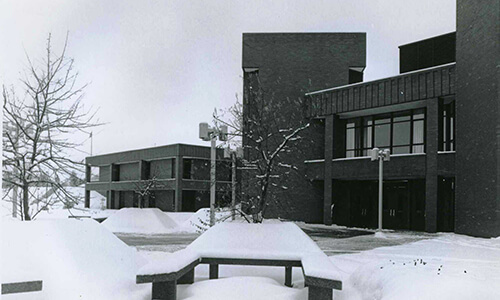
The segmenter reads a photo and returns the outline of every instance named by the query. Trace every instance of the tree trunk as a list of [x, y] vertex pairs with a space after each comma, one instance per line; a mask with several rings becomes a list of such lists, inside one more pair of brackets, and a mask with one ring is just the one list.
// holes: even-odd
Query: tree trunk
[[22, 202], [23, 200], [23, 206], [24, 220], [26, 221], [30, 221], [31, 219], [29, 212], [29, 187], [26, 183], [24, 186], [23, 184], [23, 197]]

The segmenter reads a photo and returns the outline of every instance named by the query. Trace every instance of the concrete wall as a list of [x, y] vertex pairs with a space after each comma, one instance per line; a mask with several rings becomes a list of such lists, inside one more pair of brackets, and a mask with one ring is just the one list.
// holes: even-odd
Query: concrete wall
[[457, 170], [456, 185], [455, 229], [457, 233], [487, 237], [500, 235], [500, 120], [499, 77], [500, 67], [500, 0], [471, 1], [457, 0], [457, 104], [456, 108], [457, 122], [457, 143], [456, 166]]

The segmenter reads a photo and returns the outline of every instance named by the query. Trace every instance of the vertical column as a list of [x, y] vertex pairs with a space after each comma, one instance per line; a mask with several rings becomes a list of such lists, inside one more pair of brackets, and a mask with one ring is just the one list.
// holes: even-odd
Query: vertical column
[[85, 187], [86, 185], [85, 191], [85, 195], [84, 204], [85, 208], [89, 208], [90, 206], [90, 190], [87, 190], [87, 183], [91, 182], [91, 167], [90, 165], [86, 165], [85, 170]]
[[439, 101], [437, 98], [427, 99], [427, 109], [426, 116], [427, 120], [426, 125], [426, 192], [425, 215], [425, 231], [430, 232], [437, 232], [437, 218], [438, 184], [437, 166], [438, 160], [438, 129], [439, 113], [438, 115]]
[[325, 150], [324, 159], [325, 157], [324, 166], [324, 192], [323, 221], [325, 225], [331, 225], [332, 223], [331, 204], [332, 206], [332, 164], [333, 154], [334, 124], [334, 115], [327, 115], [325, 121]]
[[182, 211], [182, 188], [183, 166], [183, 157], [178, 155], [175, 159], [175, 211], [178, 212]]

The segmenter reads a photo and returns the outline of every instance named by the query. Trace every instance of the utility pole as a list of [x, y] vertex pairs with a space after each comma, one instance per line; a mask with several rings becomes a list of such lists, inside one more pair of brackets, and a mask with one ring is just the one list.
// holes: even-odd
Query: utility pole
[[371, 161], [379, 160], [379, 178], [378, 209], [378, 231], [382, 231], [383, 204], [383, 161], [390, 161], [390, 150], [388, 149], [381, 150], [378, 148], [373, 148], [371, 151]]
[[210, 136], [211, 140], [211, 159], [210, 182], [210, 226], [214, 226], [215, 222], [215, 209], [216, 187], [216, 145], [217, 135], [213, 131]]

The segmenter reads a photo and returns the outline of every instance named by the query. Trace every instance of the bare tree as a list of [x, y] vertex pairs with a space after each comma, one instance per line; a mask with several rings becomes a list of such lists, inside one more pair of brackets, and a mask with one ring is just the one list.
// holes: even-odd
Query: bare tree
[[[287, 178], [298, 169], [287, 156], [297, 149], [297, 142], [302, 139], [301, 133], [309, 127], [309, 123], [304, 121], [301, 115], [295, 115], [297, 110], [289, 110], [290, 106], [301, 107], [301, 99], [277, 98], [272, 91], [266, 91], [261, 88], [258, 74], [253, 74], [251, 80], [255, 84], [249, 84], [245, 92], [243, 105], [239, 101], [227, 110], [214, 113], [214, 123], [229, 126], [232, 136], [241, 136], [240, 142], [243, 146], [244, 156], [242, 169], [244, 174], [242, 188], [243, 196], [241, 200], [243, 210], [251, 216], [253, 222], [258, 223], [262, 222], [265, 213], [271, 201], [276, 200], [276, 192], [288, 189]], [[281, 203], [276, 203], [278, 207]]]
[[136, 193], [138, 197], [138, 207], [140, 208], [144, 208], [145, 206], [145, 200], [155, 199], [155, 195], [154, 191], [160, 189], [164, 187], [164, 185], [159, 183], [156, 175], [153, 175], [151, 178], [142, 180], [136, 182], [135, 185], [134, 193]]
[[[78, 198], [67, 190], [63, 183], [74, 174], [82, 174], [84, 163], [71, 158], [71, 151], [77, 151], [82, 142], [76, 142], [75, 132], [82, 131], [99, 124], [94, 121], [95, 114], [84, 110], [82, 103], [83, 91], [87, 85], [77, 86], [78, 73], [73, 70], [73, 59], [67, 57], [66, 52], [68, 37], [60, 54], [53, 54], [51, 44], [51, 34], [47, 39], [45, 56], [39, 61], [34, 61], [26, 54], [28, 65], [19, 88], [22, 92], [22, 97], [17, 96], [15, 87], [8, 88], [3, 84], [3, 180], [7, 186], [20, 188], [21, 192], [21, 197], [19, 205], [22, 211], [21, 216], [22, 220], [32, 220], [40, 211], [60, 202], [66, 207], [72, 207], [79, 202]], [[31, 188], [44, 185], [50, 188], [52, 192], [51, 197], [35, 197]]]

